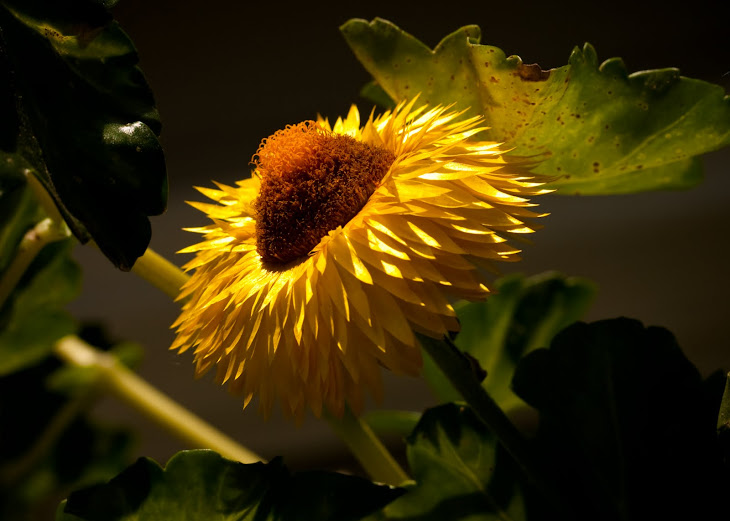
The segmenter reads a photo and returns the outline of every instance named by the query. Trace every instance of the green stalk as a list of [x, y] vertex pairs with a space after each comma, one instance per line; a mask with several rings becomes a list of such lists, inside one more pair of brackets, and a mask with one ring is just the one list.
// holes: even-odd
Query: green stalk
[[132, 269], [132, 271], [155, 287], [162, 291], [173, 299], [178, 297], [181, 288], [190, 277], [178, 267], [168, 260], [152, 250], [148, 248], [143, 256], [137, 259]]
[[2, 307], [27, 269], [42, 249], [48, 244], [68, 237], [70, 233], [64, 222], [56, 223], [50, 218], [45, 218], [25, 234], [17, 248], [15, 256], [7, 268], [0, 276], [0, 309]]
[[337, 418], [326, 414], [326, 418], [335, 432], [345, 443], [370, 477], [375, 481], [398, 487], [410, 479], [409, 477], [366, 423], [361, 419], [355, 416], [347, 407], [342, 418]]
[[120, 363], [113, 355], [99, 351], [74, 336], [68, 336], [59, 340], [54, 347], [56, 355], [71, 365], [82, 367], [93, 367], [100, 372], [99, 382], [106, 389], [170, 432], [195, 448], [207, 448], [215, 450], [224, 457], [245, 463], [262, 461], [261, 457], [245, 448], [154, 388]]

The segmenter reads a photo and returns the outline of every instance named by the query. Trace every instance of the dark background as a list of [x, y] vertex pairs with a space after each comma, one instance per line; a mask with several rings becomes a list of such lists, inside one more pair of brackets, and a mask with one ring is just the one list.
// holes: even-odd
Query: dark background
[[[266, 2], [121, 0], [114, 13], [138, 47], [142, 67], [156, 95], [164, 127], [162, 139], [166, 151], [170, 183], [169, 210], [153, 221], [152, 247], [181, 265], [187, 257], [173, 254], [198, 238], [180, 228], [205, 224], [203, 215], [184, 204], [184, 200], [203, 200], [191, 185], [210, 186], [212, 180], [231, 183], [249, 173], [248, 163], [260, 140], [283, 126], [322, 114], [333, 120], [357, 101], [367, 113], [371, 105], [358, 97], [359, 89], [369, 78], [338, 33], [338, 26], [353, 17], [389, 19], [431, 46], [463, 24], [481, 25], [483, 41], [545, 68], [564, 66], [573, 47], [589, 41], [596, 47], [600, 60], [622, 55], [630, 71], [676, 66], [686, 75], [730, 86], [730, 1], [721, 8], [705, 1], [684, 3], [680, 11], [663, 2], [540, 2], [360, 2], [329, 4]], [[721, 366], [730, 368], [730, 343], [725, 332], [730, 321], [727, 226], [730, 154], [727, 150], [706, 156], [707, 181], [692, 191], [652, 193], [628, 196], [579, 198], [552, 196], [540, 198], [541, 208], [551, 213], [525, 250], [523, 263], [503, 266], [506, 273], [518, 270], [528, 274], [549, 270], [588, 277], [601, 287], [588, 320], [624, 315], [671, 329], [688, 355], [705, 374]], [[264, 423], [253, 406], [242, 413], [241, 402], [207, 379], [193, 380], [192, 356], [168, 352], [177, 308], [169, 299], [134, 275], [118, 272], [92, 248], [77, 248], [77, 257], [86, 269], [83, 296], [70, 307], [81, 318], [104, 319], [116, 335], [140, 342], [147, 353], [140, 373], [153, 384], [265, 457], [281, 454], [294, 467], [322, 466], [336, 461], [345, 451], [324, 423], [310, 418], [299, 428], [278, 418]], [[113, 399], [102, 401], [98, 413], [113, 422], [130, 422], [140, 428], [139, 453], [162, 462], [184, 445]], [[388, 377], [385, 407], [419, 410], [434, 402], [421, 380]]]

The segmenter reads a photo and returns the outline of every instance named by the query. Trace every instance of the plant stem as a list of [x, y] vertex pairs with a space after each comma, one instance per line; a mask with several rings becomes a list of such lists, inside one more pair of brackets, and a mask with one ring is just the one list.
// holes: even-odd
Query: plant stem
[[68, 237], [70, 233], [64, 222], [56, 223], [50, 218], [45, 218], [26, 233], [18, 245], [15, 256], [5, 271], [0, 276], [0, 309], [2, 307], [27, 269], [41, 250], [48, 244]]
[[371, 478], [375, 481], [397, 486], [410, 479], [406, 473], [400, 466], [366, 423], [351, 412], [349, 408], [345, 408], [345, 413], [341, 419], [325, 414], [326, 418], [337, 435], [342, 439]]
[[92, 367], [100, 371], [100, 382], [105, 388], [130, 405], [195, 448], [207, 448], [215, 450], [224, 457], [246, 463], [261, 461], [261, 457], [248, 450], [151, 386], [123, 365], [111, 354], [98, 351], [75, 336], [66, 336], [58, 341], [55, 346], [55, 354], [70, 364], [81, 367]]
[[[419, 335], [420, 343], [451, 383], [478, 416], [496, 436], [500, 443], [504, 447], [531, 482], [558, 511], [563, 510], [562, 506], [557, 504], [559, 496], [537, 465], [522, 435], [499, 406], [484, 389], [476, 376], [472, 362], [447, 337], [439, 340]], [[565, 520], [573, 517], [564, 517]]]
[[132, 269], [133, 272], [174, 299], [178, 297], [181, 288], [190, 277], [178, 267], [168, 260], [152, 250], [148, 248], [142, 257], [138, 258]]

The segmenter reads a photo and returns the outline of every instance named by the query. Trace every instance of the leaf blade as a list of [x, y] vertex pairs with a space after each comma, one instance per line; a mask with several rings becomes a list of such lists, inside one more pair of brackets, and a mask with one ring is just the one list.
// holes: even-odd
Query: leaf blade
[[504, 143], [512, 155], [540, 159], [533, 171], [556, 178], [550, 185], [561, 194], [617, 194], [662, 189], [678, 189], [692, 187], [701, 180], [701, 167], [695, 156], [730, 145], [730, 99], [719, 86], [683, 77], [674, 68], [628, 74], [622, 60], [614, 58], [599, 64], [595, 50], [589, 44], [573, 50], [566, 66], [544, 72], [536, 65], [525, 65], [518, 56], [507, 57], [499, 48], [479, 44], [481, 34], [477, 26], [466, 26], [448, 35], [432, 50], [391, 23], [381, 19], [369, 21], [354, 19], [343, 25], [341, 31], [354, 53], [382, 89], [395, 101], [420, 95], [419, 103], [452, 105], [459, 110], [466, 110], [465, 116], [482, 115], [488, 128], [483, 134], [483, 138]]

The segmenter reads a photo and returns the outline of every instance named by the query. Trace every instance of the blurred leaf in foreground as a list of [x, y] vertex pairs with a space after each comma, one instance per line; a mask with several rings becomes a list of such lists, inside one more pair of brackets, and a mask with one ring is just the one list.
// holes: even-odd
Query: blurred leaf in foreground
[[31, 366], [50, 354], [55, 341], [64, 336], [76, 332], [76, 322], [62, 307], [77, 296], [81, 282], [81, 273], [79, 267], [70, 257], [70, 250], [73, 246], [71, 238], [63, 241], [47, 245], [29, 267], [0, 313], [0, 376]]
[[[457, 308], [461, 329], [455, 340], [457, 347], [472, 356], [487, 373], [482, 385], [506, 412], [524, 403], [509, 388], [518, 361], [526, 354], [535, 349], [548, 346], [554, 335], [570, 324], [580, 319], [587, 309], [595, 294], [595, 286], [585, 279], [549, 272], [535, 276], [510, 275], [497, 280], [495, 293], [483, 302], [465, 303]], [[424, 372], [429, 383], [440, 398], [445, 401], [457, 401], [462, 399], [430, 358], [426, 358]]]
[[527, 65], [517, 56], [506, 57], [500, 48], [480, 44], [481, 32], [478, 26], [466, 26], [445, 37], [433, 50], [388, 21], [376, 18], [372, 22], [356, 19], [349, 21], [340, 28], [349, 45], [380, 88], [370, 84], [366, 90], [382, 103], [383, 91], [395, 101], [419, 95], [422, 103], [451, 105], [468, 111], [464, 117], [481, 114], [490, 128], [484, 138], [505, 143], [513, 155], [532, 157], [542, 161], [533, 169], [537, 173], [558, 177], [552, 184], [559, 194], [611, 194], [692, 187], [701, 180], [702, 168], [698, 155], [730, 145], [730, 99], [720, 86], [680, 76], [678, 69], [665, 69], [628, 73], [621, 59], [613, 58], [599, 64], [595, 50], [588, 44], [573, 51], [566, 66], [544, 72], [537, 64]]
[[[97, 398], [96, 386], [99, 379], [87, 373], [67, 369], [54, 357], [48, 357], [34, 365], [0, 378], [0, 519], [48, 519], [48, 513], [53, 512], [59, 501], [73, 489], [109, 479], [130, 462], [131, 437], [127, 432], [118, 428], [98, 425], [87, 417], [87, 411]], [[98, 328], [87, 329], [79, 333], [88, 340], [98, 342], [100, 337]], [[106, 349], [111, 346], [103, 340], [97, 344]], [[117, 353], [120, 344], [110, 349]]]
[[702, 381], [698, 372], [683, 354], [672, 335], [664, 329], [654, 327], [644, 328], [640, 322], [627, 319], [614, 319], [589, 324], [577, 323], [557, 335], [549, 348], [532, 352], [519, 365], [513, 383], [515, 392], [540, 412], [540, 423], [536, 444], [551, 478], [564, 493], [563, 499], [587, 520], [632, 519], [720, 519], [726, 517], [726, 496], [730, 484], [715, 431], [724, 382], [722, 377]]
[[18, 166], [10, 155], [6, 154], [0, 150], [0, 275], [6, 270], [15, 256], [16, 249], [26, 232], [45, 217], [34, 197], [33, 193], [22, 172], [23, 168]]
[[82, 242], [93, 239], [108, 258], [121, 269], [128, 270], [148, 246], [151, 231], [147, 216], [160, 214], [166, 206], [167, 186], [164, 156], [159, 142], [160, 122], [151, 92], [137, 65], [137, 54], [131, 42], [101, 2], [83, 2], [76, 0], [1, 0], [0, 5], [0, 158], [5, 164], [30, 171], [40, 179], [54, 199], [70, 228]]
[[189, 519], [213, 521], [235, 519], [249, 519], [278, 521], [331, 520], [344, 521], [360, 519], [388, 503], [401, 494], [400, 490], [373, 484], [361, 478], [334, 473], [312, 471], [290, 474], [279, 458], [267, 463], [243, 464], [224, 459], [214, 452], [199, 450], [179, 452], [167, 464], [164, 470], [152, 460], [142, 458], [108, 483], [73, 492], [58, 515], [57, 521], [159, 521]]

